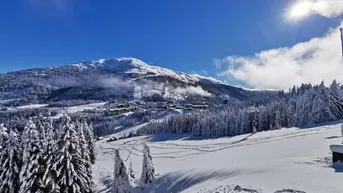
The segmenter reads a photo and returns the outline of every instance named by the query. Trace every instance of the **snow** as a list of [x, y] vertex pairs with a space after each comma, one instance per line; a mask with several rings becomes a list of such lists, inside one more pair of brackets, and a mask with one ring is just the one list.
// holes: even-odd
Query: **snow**
[[19, 106], [15, 108], [20, 109], [28, 109], [39, 108], [46, 107], [49, 105], [47, 104], [30, 104], [32, 105]]
[[67, 107], [62, 110], [64, 110], [68, 113], [73, 113], [80, 112], [86, 110], [96, 109], [97, 108], [102, 107], [108, 102], [104, 102], [100, 103], [94, 103], [85, 105], [81, 105], [77, 106]]
[[212, 77], [203, 76], [198, 74], [191, 74], [191, 76], [195, 76], [197, 78], [201, 81], [208, 81], [215, 84], [225, 84], [225, 83]]
[[[163, 134], [133, 138], [107, 143], [107, 138], [97, 142], [98, 150], [98, 157], [94, 170], [96, 189], [99, 192], [106, 189], [112, 178], [114, 148], [120, 148], [124, 160], [128, 160], [126, 165], [132, 160], [134, 173], [140, 174], [142, 161], [142, 143], [147, 142], [150, 148], [153, 161], [156, 169], [157, 179], [144, 192], [157, 192], [207, 193], [216, 192], [220, 193], [229, 192], [238, 192], [230, 189], [238, 185], [244, 188], [251, 188], [252, 192], [293, 192], [322, 193], [326, 192], [335, 193], [341, 193], [342, 174], [331, 167], [331, 158], [330, 145], [341, 143], [340, 124], [332, 125], [320, 126], [309, 129], [290, 128], [257, 133], [253, 135], [244, 135], [228, 138], [216, 138], [208, 139], [191, 137], [187, 135], [181, 135]], [[128, 159], [129, 151], [137, 141], [132, 153]]]
[[343, 155], [343, 145], [331, 145], [330, 148], [332, 152], [342, 153]]
[[0, 104], [3, 104], [17, 100], [19, 98], [11, 99], [1, 99], [0, 97]]
[[146, 63], [136, 58], [128, 57], [120, 57], [122, 58], [108, 59], [101, 59], [75, 64], [70, 65], [80, 70], [84, 70], [90, 68], [94, 68], [107, 69], [126, 74], [135, 74], [140, 75], [139, 79], [147, 77], [159, 76], [164, 77], [170, 77], [182, 81], [186, 83], [191, 83], [200, 82], [204, 80], [219, 84], [223, 84], [222, 82], [211, 77], [207, 77], [198, 75], [189, 75], [185, 73], [175, 71], [157, 66], [153, 66]]

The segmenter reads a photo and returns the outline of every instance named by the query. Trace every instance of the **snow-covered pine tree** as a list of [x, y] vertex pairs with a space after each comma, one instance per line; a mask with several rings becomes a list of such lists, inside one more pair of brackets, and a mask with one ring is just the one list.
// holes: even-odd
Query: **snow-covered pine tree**
[[70, 117], [64, 115], [61, 125], [60, 137], [57, 143], [56, 155], [53, 162], [52, 171], [54, 174], [56, 183], [62, 193], [68, 193], [72, 192], [83, 193], [88, 193], [87, 182], [87, 174], [83, 165], [83, 161], [79, 147], [79, 143], [77, 134], [75, 129], [75, 125], [71, 123]]
[[45, 138], [43, 140], [43, 147], [44, 147], [43, 151], [44, 169], [44, 173], [40, 180], [40, 191], [43, 192], [57, 192], [57, 188], [56, 184], [54, 180], [53, 174], [51, 171], [55, 153], [55, 148], [56, 150], [55, 143], [56, 145], [54, 129], [52, 124], [52, 120], [43, 123], [44, 127], [45, 135], [44, 133]]
[[4, 141], [4, 149], [3, 149], [1, 154], [0, 155], [0, 192], [3, 193], [18, 193], [20, 189], [20, 172], [22, 164], [22, 152], [19, 140], [17, 134], [13, 132], [10, 132], [6, 141]]
[[317, 90], [315, 90], [315, 92], [311, 101], [313, 108], [311, 114], [313, 117], [313, 123], [320, 123], [322, 122], [336, 120], [337, 118], [330, 107], [330, 91], [329, 89], [325, 87], [324, 82], [322, 82], [319, 86]]
[[35, 192], [39, 189], [39, 178], [42, 168], [44, 168], [42, 158], [42, 150], [41, 143], [38, 132], [37, 132], [35, 123], [31, 119], [25, 127], [21, 137], [22, 141], [23, 155], [22, 159], [23, 163], [20, 173], [20, 192], [24, 192], [28, 193]]
[[269, 127], [268, 123], [267, 108], [265, 106], [261, 106], [259, 107], [258, 122], [259, 120], [258, 125], [258, 131], [263, 131], [268, 129]]
[[82, 124], [78, 122], [76, 123], [77, 127], [78, 134], [79, 140], [79, 147], [81, 152], [82, 162], [83, 160], [83, 165], [85, 168], [87, 174], [85, 179], [86, 181], [86, 188], [89, 190], [86, 192], [92, 192], [93, 188], [92, 175], [92, 165], [90, 157], [89, 145], [85, 138], [84, 131], [89, 129], [87, 124], [85, 120], [84, 119], [84, 124]]
[[92, 164], [95, 164], [96, 158], [96, 154], [97, 154], [95, 145], [95, 141], [94, 136], [92, 123], [88, 124], [87, 123], [85, 118], [82, 123], [82, 126], [84, 130], [84, 133], [86, 141], [88, 144], [89, 154], [90, 160]]
[[335, 79], [330, 86], [330, 89], [333, 94], [339, 98], [343, 97], [342, 96], [342, 92], [340, 88], [340, 86]]
[[280, 129], [281, 127], [281, 120], [280, 111], [278, 110], [276, 110], [275, 115], [275, 129]]
[[295, 117], [296, 121], [295, 125], [301, 126], [302, 125], [310, 124], [314, 122], [312, 114], [313, 104], [313, 103], [315, 92], [314, 88], [310, 88], [312, 89], [307, 90], [304, 95], [303, 95], [297, 100], [295, 113]]
[[4, 149], [4, 143], [7, 139], [8, 137], [7, 128], [3, 126], [5, 125], [1, 124], [0, 125], [0, 152], [3, 147]]
[[294, 116], [295, 112], [295, 105], [294, 103], [296, 102], [291, 101], [286, 110], [286, 115], [287, 123], [286, 127], [293, 127], [295, 124]]
[[[35, 120], [36, 129], [37, 133], [38, 131], [39, 137], [42, 141], [44, 140], [46, 136], [44, 135], [46, 135], [45, 126], [45, 122], [42, 116], [40, 115], [38, 120], [36, 122]], [[45, 143], [43, 143], [43, 148], [46, 148], [44, 147]]]
[[329, 107], [331, 111], [335, 116], [336, 119], [341, 119], [343, 116], [343, 103], [342, 92], [338, 83], [337, 83], [335, 79], [330, 86], [330, 94], [329, 103]]
[[40, 188], [39, 189], [36, 193], [60, 193], [59, 188], [56, 184], [52, 177], [53, 176], [48, 176], [44, 178], [39, 181]]
[[114, 180], [112, 188], [112, 193], [132, 193], [134, 186], [134, 182], [130, 175], [124, 162], [122, 158], [121, 157], [119, 149], [115, 149], [115, 161], [114, 176]]
[[155, 178], [155, 169], [150, 152], [150, 149], [146, 143], [144, 143], [143, 146], [143, 160], [142, 171], [140, 179], [140, 183], [143, 187], [152, 182]]

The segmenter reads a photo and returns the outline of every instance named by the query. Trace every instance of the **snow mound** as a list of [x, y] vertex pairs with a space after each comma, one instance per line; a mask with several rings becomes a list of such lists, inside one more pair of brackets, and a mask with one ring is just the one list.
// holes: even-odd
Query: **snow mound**
[[262, 193], [261, 190], [256, 189], [252, 187], [244, 187], [237, 185], [229, 185], [227, 186], [220, 186], [216, 188], [212, 189], [209, 189], [205, 188], [197, 192], [200, 193]]

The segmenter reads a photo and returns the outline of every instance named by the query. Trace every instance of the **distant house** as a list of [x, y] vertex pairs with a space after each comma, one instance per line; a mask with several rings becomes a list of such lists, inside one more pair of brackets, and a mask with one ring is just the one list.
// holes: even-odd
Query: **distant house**
[[106, 111], [106, 115], [108, 116], [112, 116], [119, 115], [130, 111], [129, 110], [128, 108], [112, 108], [114, 109], [109, 109]]
[[105, 112], [106, 115], [109, 116], [114, 116], [119, 115], [133, 111], [134, 111], [138, 108], [134, 107], [129, 108], [131, 107], [125, 108], [126, 107], [122, 108], [115, 108], [107, 109]]
[[190, 110], [197, 109], [201, 109], [199, 110], [203, 109], [207, 109], [209, 106], [205, 104], [201, 105], [190, 104], [186, 104], [185, 107], [185, 108]]

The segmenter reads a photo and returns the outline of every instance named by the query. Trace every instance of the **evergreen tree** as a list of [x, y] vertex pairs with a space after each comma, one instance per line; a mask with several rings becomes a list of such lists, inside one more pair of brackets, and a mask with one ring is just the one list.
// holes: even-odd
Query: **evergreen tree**
[[336, 120], [337, 118], [333, 113], [331, 108], [330, 110], [330, 93], [329, 89], [324, 86], [324, 82], [322, 82], [319, 86], [317, 90], [314, 92], [313, 99], [311, 102], [311, 103], [313, 107], [311, 114], [312, 118], [313, 116], [313, 122], [311, 123], [318, 123], [327, 121]]
[[140, 180], [140, 183], [143, 187], [152, 182], [155, 178], [155, 169], [150, 152], [150, 149], [146, 143], [144, 143], [143, 146], [143, 159], [142, 172]]
[[37, 189], [37, 193], [60, 193], [60, 191], [58, 187], [54, 181], [51, 176], [47, 176], [45, 177], [39, 181], [39, 186], [40, 184], [38, 191]]
[[342, 92], [341, 92], [339, 84], [338, 84], [335, 79], [332, 84], [330, 86], [330, 94], [329, 103], [329, 107], [334, 115], [336, 119], [341, 119], [343, 116], [343, 101]]
[[87, 180], [86, 181], [87, 175], [83, 162], [83, 161], [79, 147], [79, 143], [77, 134], [75, 129], [75, 125], [71, 123], [70, 118], [66, 115], [64, 115], [61, 126], [60, 137], [58, 141], [57, 146], [56, 154], [52, 168], [54, 175], [56, 183], [62, 193], [88, 193]]
[[286, 115], [287, 123], [286, 127], [293, 127], [295, 125], [294, 116], [295, 112], [295, 108], [293, 104], [292, 104], [288, 105], [288, 106], [286, 110]]
[[95, 144], [93, 129], [92, 123], [91, 123], [88, 125], [86, 121], [86, 119], [84, 119], [82, 124], [83, 124], [85, 138], [88, 145], [89, 153], [89, 157], [92, 164], [95, 164], [96, 158], [96, 153], [97, 155]]
[[8, 134], [8, 138], [4, 143], [4, 148], [1, 153], [0, 156], [0, 192], [3, 193], [16, 193], [20, 192], [20, 172], [22, 164], [22, 152], [21, 148], [19, 144], [19, 140], [17, 134], [13, 132], [10, 132], [9, 136]]
[[278, 109], [275, 114], [275, 129], [280, 129], [281, 127], [281, 119], [280, 112]]
[[48, 120], [50, 121], [44, 123], [45, 131], [43, 142], [43, 147], [44, 147], [43, 151], [44, 169], [44, 173], [40, 180], [40, 191], [45, 192], [57, 192], [58, 190], [56, 183], [55, 183], [53, 174], [52, 169], [56, 147], [55, 146], [56, 141], [55, 140], [55, 134], [53, 129], [52, 120]]
[[3, 147], [4, 149], [4, 143], [7, 139], [8, 137], [7, 128], [5, 128], [3, 124], [0, 124], [0, 151]]
[[36, 126], [31, 119], [26, 126], [22, 134], [23, 158], [22, 156], [23, 161], [23, 165], [20, 174], [20, 192], [25, 192], [29, 193], [32, 192], [36, 192], [39, 188], [39, 178], [41, 170], [43, 166], [41, 165], [42, 161], [42, 149], [38, 133], [36, 129]]
[[297, 102], [296, 107], [296, 125], [304, 125], [314, 123], [312, 115], [313, 103], [315, 92], [314, 88], [313, 88], [309, 90], [302, 96], [301, 96]]
[[87, 126], [87, 124], [80, 124], [78, 121], [77, 123], [78, 131], [79, 143], [83, 164], [85, 168], [87, 174], [85, 179], [86, 181], [86, 188], [88, 189], [87, 192], [92, 192], [93, 187], [92, 178], [92, 166], [90, 156], [90, 152], [88, 146], [89, 145], [85, 138], [84, 131], [88, 129]]
[[121, 157], [119, 149], [116, 149], [115, 152], [115, 161], [114, 176], [114, 180], [112, 188], [112, 193], [132, 193], [134, 185], [133, 179], [131, 178], [126, 166], [124, 162]]

